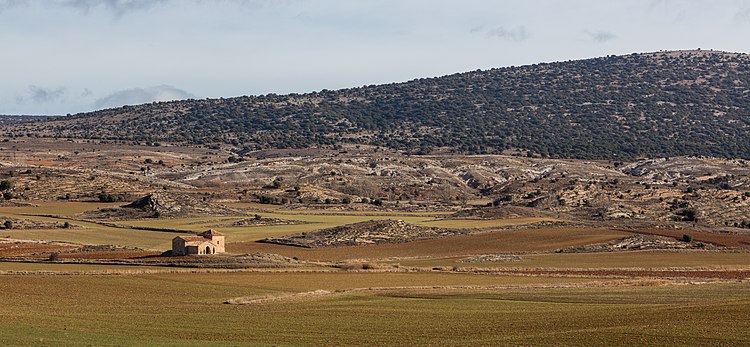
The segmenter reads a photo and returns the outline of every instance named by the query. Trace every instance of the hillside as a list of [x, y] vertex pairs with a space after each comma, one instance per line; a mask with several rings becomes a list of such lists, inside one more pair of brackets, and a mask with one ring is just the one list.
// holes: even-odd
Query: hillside
[[472, 154], [501, 152], [511, 149], [545, 157], [615, 159], [688, 155], [750, 158], [750, 55], [712, 51], [676, 51], [617, 56], [461, 73], [442, 77], [413, 80], [409, 82], [312, 93], [195, 100], [129, 106], [31, 123], [1, 126], [0, 133], [9, 136], [64, 137], [205, 145], [229, 144], [239, 151], [272, 148], [303, 148], [317, 145], [358, 144], [378, 146], [422, 154], [438, 150]]

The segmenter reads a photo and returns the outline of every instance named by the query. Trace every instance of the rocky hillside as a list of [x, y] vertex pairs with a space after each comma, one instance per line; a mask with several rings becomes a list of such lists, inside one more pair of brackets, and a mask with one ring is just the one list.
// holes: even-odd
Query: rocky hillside
[[370, 221], [341, 226], [317, 231], [260, 240], [263, 242], [311, 248], [350, 246], [357, 246], [387, 243], [399, 243], [457, 235], [468, 233], [468, 230], [449, 229], [417, 226], [400, 220], [387, 220], [383, 221]]
[[416, 153], [447, 151], [476, 154], [513, 150], [534, 156], [576, 158], [618, 159], [688, 155], [750, 158], [750, 55], [708, 51], [675, 51], [631, 55], [475, 71], [436, 78], [418, 79], [409, 82], [312, 93], [196, 100], [129, 106], [31, 123], [2, 125], [0, 134], [13, 137], [36, 136], [119, 140], [145, 143], [166, 142], [199, 145], [230, 145], [239, 151], [268, 148], [297, 148], [348, 143], [386, 147]]
[[184, 194], [165, 193], [155, 192], [126, 205], [118, 207], [104, 208], [86, 212], [82, 216], [83, 218], [121, 220], [129, 219], [146, 218], [183, 217], [196, 216], [237, 215], [239, 212], [220, 205], [198, 200], [190, 195]]

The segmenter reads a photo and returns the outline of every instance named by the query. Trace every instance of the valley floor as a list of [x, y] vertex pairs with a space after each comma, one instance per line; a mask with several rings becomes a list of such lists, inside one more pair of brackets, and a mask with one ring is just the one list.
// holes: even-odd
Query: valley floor
[[[80, 212], [112, 205], [72, 202], [37, 202], [33, 207], [0, 207], [0, 217], [24, 222], [30, 228], [0, 230], [0, 291], [6, 299], [0, 309], [0, 341], [5, 345], [77, 346], [82, 345], [110, 346], [133, 345], [166, 346], [196, 345], [303, 346], [315, 345], [380, 346], [427, 345], [455, 346], [540, 345], [680, 345], [721, 346], [750, 344], [750, 253], [743, 248], [676, 249], [565, 253], [558, 250], [605, 243], [641, 234], [601, 227], [569, 226], [536, 226], [537, 219], [493, 219], [468, 221], [441, 218], [439, 214], [332, 213], [323, 211], [264, 211], [262, 216], [305, 223], [221, 228], [227, 235], [229, 256], [187, 257], [202, 262], [230, 260], [243, 254], [277, 254], [287, 262], [271, 267], [202, 267], [164, 262], [178, 257], [159, 257], [177, 232], [145, 230], [150, 227], [196, 232], [248, 216], [127, 220], [107, 224], [79, 219]], [[262, 238], [320, 229], [375, 219], [400, 219], [418, 225], [446, 224], [454, 228], [488, 227], [475, 234], [402, 243], [326, 248], [305, 248], [254, 242]], [[73, 228], [49, 227], [68, 221]], [[84, 246], [100, 248], [85, 252]]]

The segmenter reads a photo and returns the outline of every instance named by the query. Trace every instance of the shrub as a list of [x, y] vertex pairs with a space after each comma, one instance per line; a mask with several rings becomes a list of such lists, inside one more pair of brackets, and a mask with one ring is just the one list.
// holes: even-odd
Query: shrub
[[70, 223], [66, 221], [66, 222], [63, 223], [63, 228], [67, 228], [65, 229], [71, 228], [71, 224]]
[[105, 193], [107, 192], [103, 192], [98, 195], [99, 202], [115, 202], [117, 201], [117, 197], [111, 194]]
[[693, 239], [692, 235], [686, 234], [685, 233], [682, 237], [682, 239], [684, 242], [688, 242], [688, 243], [693, 241]]
[[5, 230], [6, 229], [13, 229], [13, 225], [14, 226], [12, 221], [10, 220], [6, 220], [4, 223]]
[[692, 208], [686, 208], [677, 212], [677, 215], [680, 216], [682, 221], [697, 221], [697, 217], [698, 213], [696, 209]]
[[54, 252], [50, 253], [48, 260], [51, 261], [57, 261], [59, 258], [59, 253], [57, 252]]

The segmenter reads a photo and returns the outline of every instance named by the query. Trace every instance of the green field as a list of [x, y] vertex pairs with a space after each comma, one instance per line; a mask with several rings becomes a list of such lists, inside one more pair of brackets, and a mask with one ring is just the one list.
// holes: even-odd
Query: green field
[[[433, 217], [442, 213], [390, 213], [375, 211], [342, 212], [336, 213], [312, 210], [292, 211], [269, 210], [258, 214], [264, 217], [305, 222], [301, 224], [268, 226], [229, 227], [216, 226], [249, 217], [255, 214], [225, 217], [221, 216], [209, 217], [150, 219], [113, 222], [126, 228], [115, 228], [94, 223], [70, 220], [80, 213], [99, 208], [117, 206], [112, 204], [69, 202], [35, 202], [36, 206], [26, 207], [0, 207], [0, 219], [10, 217], [63, 223], [68, 221], [82, 228], [70, 229], [3, 230], [0, 235], [21, 239], [62, 241], [83, 244], [107, 244], [138, 247], [150, 250], [165, 250], [170, 248], [170, 242], [178, 233], [148, 231], [127, 228], [129, 226], [184, 230], [199, 232], [214, 228], [226, 234], [228, 243], [250, 242], [265, 238], [312, 231], [371, 220], [397, 219], [420, 225], [451, 228], [489, 228], [528, 224], [548, 220], [540, 218], [527, 218], [492, 220], [441, 220]], [[257, 204], [233, 204], [237, 207], [255, 208]]]
[[[170, 274], [119, 276], [2, 276], [0, 291], [13, 298], [0, 307], [0, 342], [18, 345], [228, 345], [432, 345], [451, 346], [474, 345], [681, 345], [741, 345], [750, 343], [750, 285], [746, 283], [664, 287], [534, 288], [539, 285], [576, 285], [589, 279], [521, 277], [443, 274], [320, 273], [234, 273], [230, 274]], [[343, 294], [248, 305], [227, 305], [222, 302], [234, 297], [330, 289], [406, 286], [447, 286], [451, 285], [506, 286], [510, 288], [463, 290], [439, 289], [391, 290]]]

